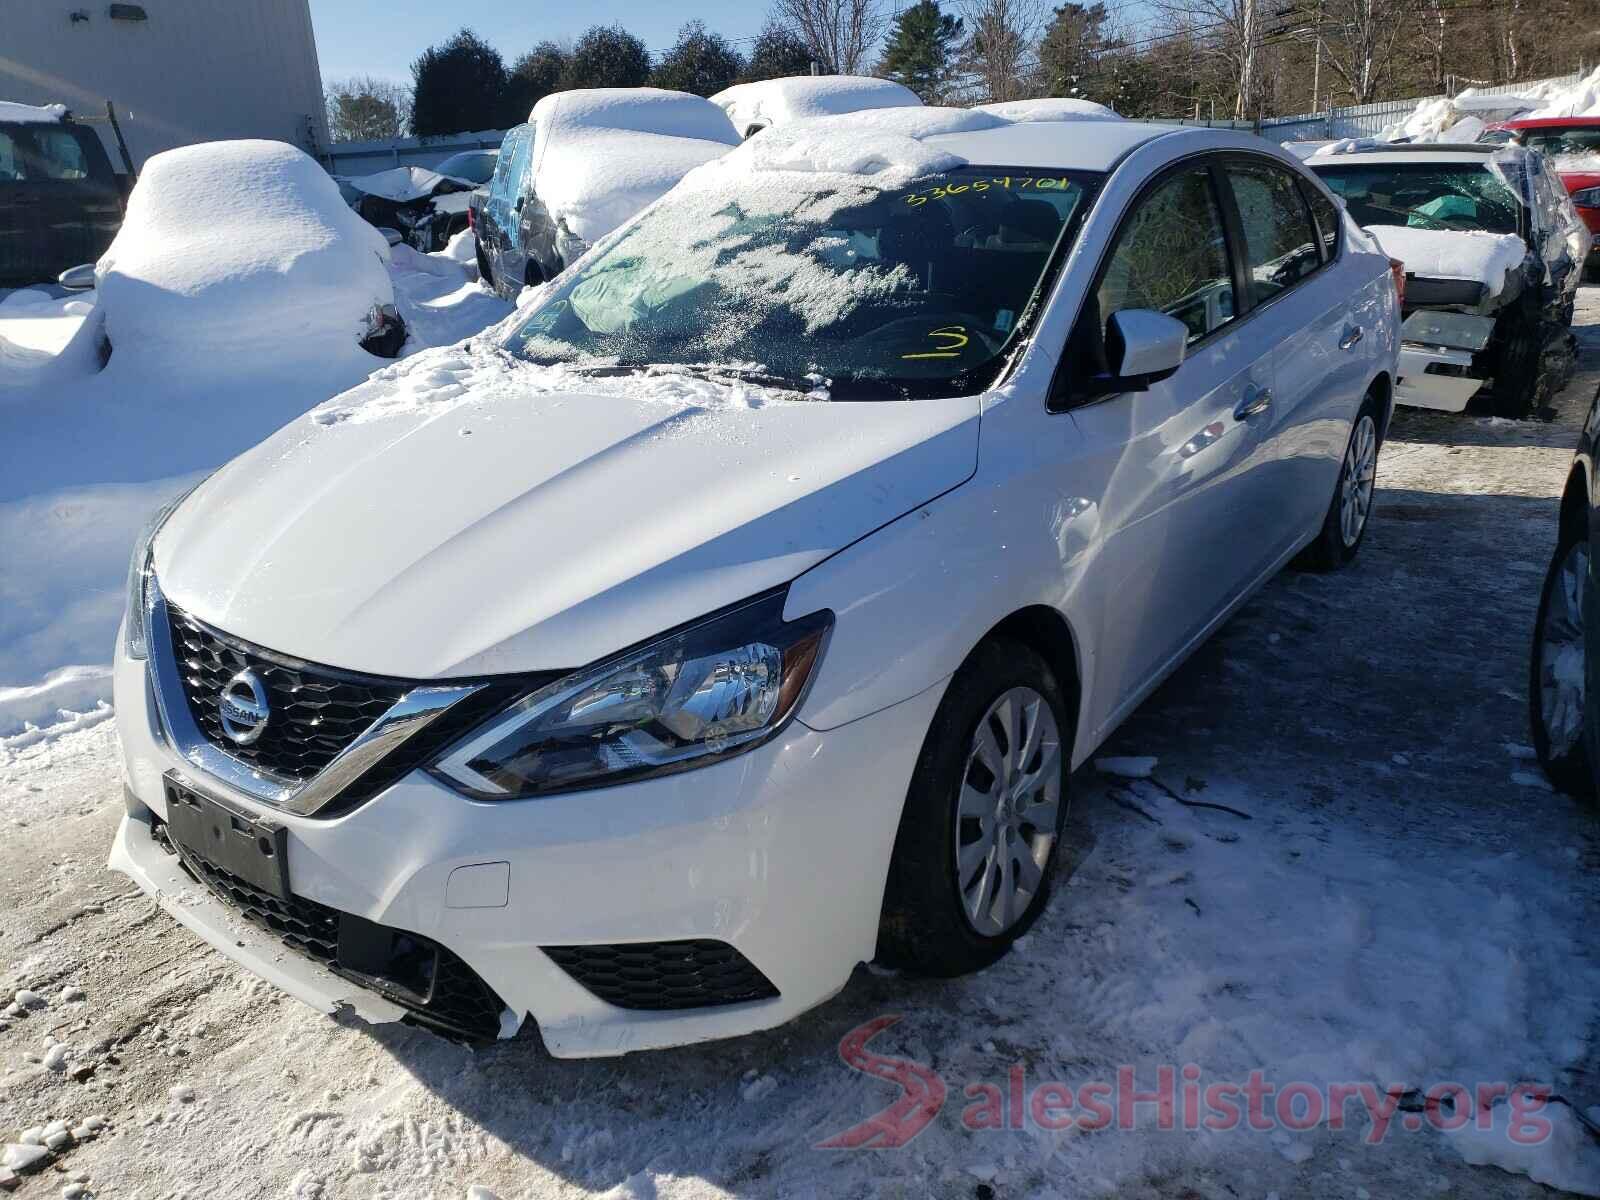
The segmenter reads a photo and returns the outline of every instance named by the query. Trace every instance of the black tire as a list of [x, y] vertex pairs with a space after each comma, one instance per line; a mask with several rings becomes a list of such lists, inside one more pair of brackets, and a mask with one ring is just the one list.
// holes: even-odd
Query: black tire
[[1356, 556], [1370, 523], [1376, 499], [1375, 484], [1367, 493], [1367, 506], [1353, 540], [1347, 537], [1344, 529], [1343, 510], [1347, 475], [1353, 453], [1365, 422], [1370, 423], [1370, 432], [1373, 439], [1371, 469], [1374, 474], [1382, 444], [1382, 403], [1375, 393], [1369, 392], [1353, 423], [1325, 519], [1317, 535], [1296, 560], [1296, 565], [1308, 570], [1328, 572], [1342, 568]]
[[[906, 799], [890, 865], [880, 925], [878, 952], [880, 962], [930, 976], [953, 977], [993, 964], [1032, 925], [1046, 905], [1068, 802], [1067, 780], [1073, 732], [1062, 684], [1050, 666], [1026, 644], [996, 637], [977, 647], [952, 680], [925, 739]], [[1047, 703], [1059, 735], [1059, 789], [1054, 830], [1037, 889], [1013, 925], [994, 935], [979, 932], [966, 913], [957, 866], [959, 797], [973, 767], [969, 755], [980, 722], [995, 702], [1018, 686], [1033, 690]]]
[[1522, 421], [1533, 414], [1539, 402], [1541, 381], [1541, 348], [1537, 324], [1518, 318], [1507, 334], [1507, 340], [1502, 348], [1491, 393], [1491, 408], [1494, 416]]
[[494, 283], [492, 271], [481, 244], [475, 240], [475, 256], [480, 275], [480, 282], [485, 286], [493, 289]]
[[[1542, 587], [1531, 652], [1528, 695], [1530, 730], [1539, 764], [1552, 784], [1563, 793], [1593, 801], [1598, 791], [1590, 748], [1595, 722], [1586, 697], [1594, 694], [1594, 671], [1588, 650], [1594, 625], [1595, 596], [1587, 560], [1588, 545], [1582, 529], [1564, 528]], [[1577, 699], [1577, 714], [1550, 712], [1556, 680], [1562, 671], [1564, 658], [1566, 671], [1579, 670], [1584, 683]], [[1580, 571], [1582, 600], [1577, 621], [1571, 620], [1568, 569]], [[1572, 722], [1564, 735], [1552, 731], [1552, 721]], [[1581, 662], [1572, 663], [1569, 656], [1574, 638]], [[1562, 656], [1556, 635], [1567, 644], [1568, 655]]]

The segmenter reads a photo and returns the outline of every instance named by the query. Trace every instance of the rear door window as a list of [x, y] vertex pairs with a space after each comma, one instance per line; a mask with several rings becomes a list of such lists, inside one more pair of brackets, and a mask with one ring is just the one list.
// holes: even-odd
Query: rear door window
[[1319, 239], [1296, 179], [1288, 170], [1269, 163], [1229, 161], [1224, 169], [1239, 213], [1244, 234], [1247, 273], [1254, 303], [1265, 302], [1309, 275], [1320, 266]]

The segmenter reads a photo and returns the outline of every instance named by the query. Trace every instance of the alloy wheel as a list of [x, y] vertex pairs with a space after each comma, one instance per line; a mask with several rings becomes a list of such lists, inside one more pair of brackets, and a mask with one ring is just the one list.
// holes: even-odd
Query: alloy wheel
[[1343, 544], [1347, 549], [1354, 546], [1360, 538], [1370, 511], [1374, 487], [1377, 446], [1375, 422], [1370, 414], [1362, 413], [1354, 428], [1344, 461], [1340, 487], [1340, 522]]
[[955, 849], [958, 884], [967, 921], [981, 935], [998, 937], [1020, 921], [1041, 889], [1056, 837], [1062, 785], [1061, 739], [1054, 712], [1045, 697], [1030, 687], [1013, 687], [993, 702], [977, 725], [970, 743], [957, 806]]
[[1588, 584], [1589, 550], [1586, 541], [1580, 538], [1568, 548], [1559, 567], [1539, 633], [1539, 685], [1541, 692], [1541, 716], [1551, 759], [1566, 757], [1574, 749], [1583, 733], [1585, 690], [1585, 634], [1583, 612], [1584, 594]]

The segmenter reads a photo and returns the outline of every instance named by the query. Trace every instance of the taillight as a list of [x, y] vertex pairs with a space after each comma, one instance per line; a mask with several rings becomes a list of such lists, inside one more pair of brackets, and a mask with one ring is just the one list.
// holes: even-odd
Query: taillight
[[1391, 257], [1389, 263], [1391, 274], [1395, 284], [1399, 304], [1403, 307], [1406, 287], [1404, 266], [1402, 261]]
[[474, 208], [469, 204], [467, 211], [468, 223], [469, 229], [475, 230], [475, 215]]

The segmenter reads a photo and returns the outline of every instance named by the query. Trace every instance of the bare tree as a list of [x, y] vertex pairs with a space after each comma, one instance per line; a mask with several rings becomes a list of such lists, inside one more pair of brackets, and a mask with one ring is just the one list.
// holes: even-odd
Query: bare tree
[[979, 77], [989, 102], [1000, 102], [1026, 97], [1040, 90], [1037, 52], [1046, 16], [1044, 0], [961, 0], [959, 8], [969, 36], [965, 51], [966, 66]]
[[854, 75], [862, 71], [886, 27], [887, 19], [880, 0], [774, 0], [772, 15], [775, 22], [792, 27], [825, 71]]
[[331, 139], [335, 141], [381, 140], [398, 136], [406, 129], [411, 116], [412, 90], [408, 86], [368, 76], [330, 81], [325, 84], [325, 98]]

